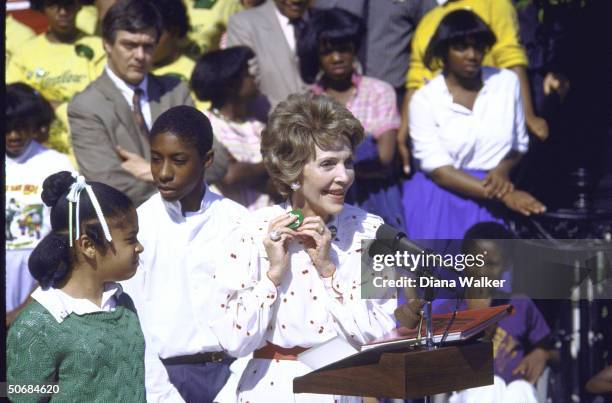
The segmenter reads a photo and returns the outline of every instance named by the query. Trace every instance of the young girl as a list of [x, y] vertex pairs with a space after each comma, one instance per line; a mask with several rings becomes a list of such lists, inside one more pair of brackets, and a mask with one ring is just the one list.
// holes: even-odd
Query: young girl
[[40, 144], [38, 140], [44, 136], [54, 118], [53, 110], [47, 101], [29, 86], [23, 83], [9, 84], [6, 89], [6, 102], [5, 117], [6, 127], [5, 136], [6, 168], [5, 212], [6, 260], [6, 299], [7, 321], [10, 322], [19, 306], [33, 290], [35, 282], [27, 270], [28, 259], [34, 247], [50, 231], [49, 218], [49, 208], [45, 207], [41, 199], [42, 183], [47, 176], [60, 171], [73, 169], [67, 157]]
[[263, 164], [260, 150], [261, 136], [264, 124], [248, 116], [249, 106], [259, 94], [253, 76], [248, 71], [248, 61], [255, 56], [249, 47], [240, 46], [207, 53], [198, 61], [191, 79], [192, 88], [200, 101], [211, 101], [211, 109], [203, 111], [211, 123], [215, 136], [227, 149], [231, 155], [232, 162], [228, 165], [228, 172], [220, 183], [215, 184], [218, 192], [252, 210], [271, 205], [270, 197], [264, 192], [268, 177]]
[[503, 212], [498, 211], [502, 205], [523, 215], [538, 214], [545, 212], [545, 206], [528, 193], [514, 188], [510, 175], [529, 146], [520, 94], [519, 78], [512, 71], [482, 66], [484, 55], [497, 42], [494, 33], [477, 15], [468, 10], [455, 10], [444, 17], [430, 43], [425, 58], [427, 66], [442, 66], [442, 72], [414, 94], [410, 103], [410, 130], [415, 156], [420, 162], [421, 170], [404, 183], [403, 200], [407, 234], [414, 239], [461, 239], [468, 228], [481, 221], [503, 221]]
[[[98, 182], [87, 183], [82, 176], [75, 177], [68, 172], [62, 171], [47, 178], [43, 184], [42, 200], [51, 208], [51, 231], [33, 251], [29, 261], [30, 271], [41, 286], [32, 294], [33, 301], [26, 306], [9, 330], [7, 342], [8, 383], [14, 385], [39, 385], [47, 383], [58, 383], [58, 391], [52, 396], [64, 401], [119, 401], [144, 402], [144, 339], [132, 301], [115, 282], [128, 279], [135, 274], [138, 264], [138, 256], [144, 249], [137, 239], [138, 227], [136, 212], [132, 203], [124, 194], [109, 186]], [[32, 395], [15, 393], [9, 396], [15, 402], [32, 400]]]

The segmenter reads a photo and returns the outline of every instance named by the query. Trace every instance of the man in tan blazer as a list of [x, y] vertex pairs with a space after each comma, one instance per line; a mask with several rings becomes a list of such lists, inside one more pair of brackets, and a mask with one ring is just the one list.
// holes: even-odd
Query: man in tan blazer
[[259, 83], [259, 89], [268, 99], [272, 107], [292, 93], [302, 92], [305, 88], [299, 72], [299, 65], [296, 54], [296, 37], [304, 23], [303, 18], [308, 6], [308, 0], [270, 0], [257, 7], [234, 14], [229, 20], [227, 41], [229, 46], [244, 45], [249, 47], [256, 53], [256, 77]]
[[[138, 205], [148, 199], [156, 190], [151, 182], [150, 170], [147, 166], [150, 159], [150, 148], [148, 131], [157, 117], [171, 107], [181, 105], [193, 105], [187, 86], [178, 79], [167, 76], [158, 77], [149, 73], [152, 67], [153, 53], [162, 31], [161, 17], [153, 4], [144, 0], [120, 0], [111, 7], [102, 23], [103, 42], [108, 61], [103, 73], [82, 92], [76, 95], [69, 104], [68, 113], [73, 147], [80, 171], [87, 179], [106, 183], [124, 192]], [[129, 172], [122, 167], [126, 155], [132, 155], [139, 160], [141, 171], [150, 173], [137, 177], [133, 171]], [[120, 157], [119, 150], [124, 157]]]

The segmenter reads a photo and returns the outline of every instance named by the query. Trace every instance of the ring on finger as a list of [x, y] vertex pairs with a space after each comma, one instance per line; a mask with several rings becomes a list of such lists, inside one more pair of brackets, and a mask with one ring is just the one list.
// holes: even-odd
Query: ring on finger
[[320, 226], [317, 231], [318, 233], [322, 235], [324, 232], [325, 231], [325, 227], [324, 226]]
[[269, 233], [269, 237], [271, 241], [276, 242], [280, 240], [281, 238], [281, 233], [278, 229], [274, 229]]

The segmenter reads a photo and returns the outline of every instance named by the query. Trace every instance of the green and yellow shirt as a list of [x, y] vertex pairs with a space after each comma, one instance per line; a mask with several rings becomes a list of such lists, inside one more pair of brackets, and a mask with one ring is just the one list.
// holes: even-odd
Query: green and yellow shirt
[[75, 42], [70, 44], [49, 42], [45, 34], [41, 34], [24, 44], [12, 57], [6, 73], [6, 83], [23, 82], [38, 90], [49, 102], [59, 103], [70, 101], [75, 94], [83, 90], [86, 86], [100, 75], [106, 62], [106, 55], [99, 37], [89, 36], [83, 33]]

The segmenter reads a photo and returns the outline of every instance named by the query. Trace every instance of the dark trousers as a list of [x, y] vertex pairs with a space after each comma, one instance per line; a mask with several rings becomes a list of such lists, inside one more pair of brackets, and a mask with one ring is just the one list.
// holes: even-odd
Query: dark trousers
[[188, 403], [212, 403], [215, 397], [224, 386], [230, 375], [230, 371], [229, 367], [234, 360], [226, 360], [219, 362], [213, 362], [190, 364], [175, 364], [165, 365], [171, 382], [177, 389], [184, 400]]

